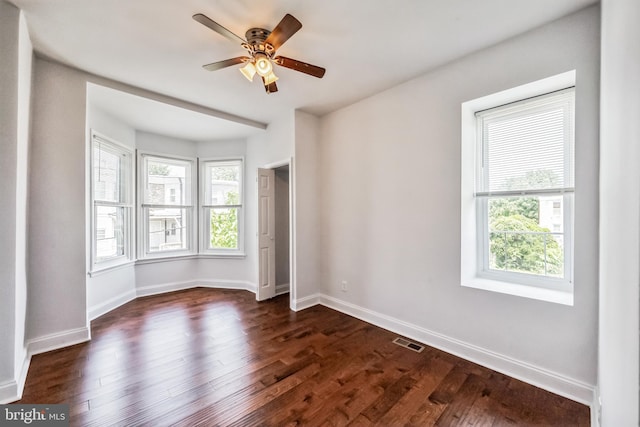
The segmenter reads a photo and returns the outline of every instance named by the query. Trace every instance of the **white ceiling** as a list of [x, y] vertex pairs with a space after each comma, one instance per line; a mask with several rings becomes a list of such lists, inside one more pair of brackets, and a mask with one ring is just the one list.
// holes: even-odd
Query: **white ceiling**
[[137, 130], [144, 131], [186, 140], [197, 141], [228, 140], [247, 137], [259, 133], [262, 129], [233, 121], [213, 116], [124, 92], [95, 84], [88, 84], [88, 101], [96, 108], [118, 119], [122, 122]]
[[[311, 113], [322, 115], [408, 80], [438, 66], [531, 29], [597, 2], [593, 0], [322, 0], [315, 1], [281, 0], [41, 0], [9, 0], [25, 12], [34, 47], [38, 53], [83, 70], [137, 87], [267, 124], [285, 112], [298, 108]], [[251, 27], [273, 28], [287, 12], [302, 21], [303, 28], [278, 50], [279, 54], [324, 67], [328, 70], [323, 80], [277, 66], [279, 92], [267, 96], [257, 79], [251, 84], [233, 67], [213, 72], [205, 71], [201, 65], [245, 54], [245, 50], [190, 18], [196, 13], [202, 13], [244, 38], [245, 31]], [[129, 114], [129, 121], [135, 116], [147, 117], [145, 126], [153, 126], [153, 119], [143, 113]], [[224, 135], [241, 136], [242, 130]], [[137, 109], [144, 109], [144, 103], [139, 103]]]

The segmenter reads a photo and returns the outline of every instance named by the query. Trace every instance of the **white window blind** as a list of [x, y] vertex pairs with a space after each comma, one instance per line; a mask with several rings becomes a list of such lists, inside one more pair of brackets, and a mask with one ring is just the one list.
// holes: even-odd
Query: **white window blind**
[[476, 196], [482, 197], [539, 194], [573, 192], [574, 187], [573, 140], [573, 117], [574, 87], [476, 113], [481, 154], [476, 181]]

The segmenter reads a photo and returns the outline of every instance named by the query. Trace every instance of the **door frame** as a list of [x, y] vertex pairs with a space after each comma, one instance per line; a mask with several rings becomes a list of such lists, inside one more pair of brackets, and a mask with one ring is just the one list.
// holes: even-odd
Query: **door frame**
[[[257, 177], [258, 169], [276, 169], [283, 166], [289, 166], [289, 263], [290, 289], [289, 293], [290, 301], [290, 309], [295, 311], [296, 291], [296, 281], [295, 268], [296, 264], [295, 229], [296, 219], [295, 212], [295, 189], [294, 156], [289, 158], [266, 164], [257, 167], [255, 172]], [[256, 260], [258, 275], [260, 278], [259, 248], [259, 244], [257, 244]], [[256, 186], [256, 200], [258, 198]], [[259, 236], [256, 233], [256, 242]], [[259, 219], [256, 216], [256, 221]], [[255, 226], [258, 226], [257, 221]]]

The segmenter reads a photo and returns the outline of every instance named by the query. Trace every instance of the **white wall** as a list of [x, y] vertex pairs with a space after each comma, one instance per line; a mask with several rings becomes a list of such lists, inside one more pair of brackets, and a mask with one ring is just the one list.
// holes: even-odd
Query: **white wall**
[[637, 426], [640, 421], [639, 408], [639, 343], [640, 225], [640, 50], [637, 45], [640, 38], [640, 3], [636, 0], [603, 0], [602, 5], [602, 37], [600, 187], [600, 308], [598, 382], [602, 404], [602, 426]]
[[23, 373], [27, 365], [25, 341], [27, 294], [27, 198], [30, 110], [33, 50], [24, 17], [19, 10], [4, 1], [0, 1], [0, 84], [0, 182], [0, 196], [2, 203], [0, 210], [4, 231], [0, 236], [0, 246], [3, 250], [3, 255], [0, 259], [0, 340], [3, 344], [0, 349], [0, 402], [9, 401], [21, 393]]
[[29, 186], [29, 209], [28, 270], [29, 282], [27, 336], [32, 340], [47, 340], [51, 334], [60, 334], [84, 331], [88, 338], [86, 311], [86, 206], [85, 191], [86, 127], [86, 81], [80, 73], [63, 66], [37, 58], [34, 63], [33, 110]]
[[317, 117], [300, 111], [295, 111], [295, 154], [294, 177], [294, 221], [295, 225], [294, 244], [295, 252], [293, 273], [295, 278], [296, 287], [293, 298], [298, 300], [312, 295], [318, 292], [320, 286], [319, 275], [319, 251], [320, 230], [318, 214], [320, 208], [319, 195], [320, 188], [328, 183], [318, 170], [318, 150], [320, 126], [320, 122]]
[[[442, 346], [450, 346], [462, 354], [586, 402], [596, 381], [598, 183], [597, 179], [598, 125], [599, 9], [593, 7], [444, 66], [418, 78], [323, 117], [320, 126], [318, 189], [321, 198], [318, 206], [320, 226], [320, 273], [322, 292], [341, 304], [412, 328]], [[467, 288], [460, 287], [460, 209], [461, 103], [567, 71], [577, 69], [576, 130], [575, 306], [571, 307]], [[348, 281], [348, 292], [340, 292], [341, 280]]]
[[0, 340], [3, 344], [0, 354], [0, 402], [15, 390], [5, 389], [4, 385], [15, 381], [15, 356], [16, 348], [15, 344], [19, 339], [16, 328], [16, 306], [17, 282], [16, 261], [19, 256], [17, 250], [16, 233], [12, 233], [17, 223], [17, 206], [18, 140], [18, 117], [19, 53], [16, 41], [19, 36], [19, 10], [4, 1], [0, 1], [0, 74], [0, 131], [0, 180], [3, 184], [0, 188], [0, 198], [4, 201], [0, 206], [0, 217], [7, 232], [0, 234], [0, 245], [3, 249], [3, 255], [0, 259]]
[[88, 130], [94, 130], [111, 139], [133, 150], [136, 148], [136, 130], [110, 114], [104, 111], [92, 101], [91, 92], [92, 85], [89, 85], [87, 92], [87, 126]]
[[16, 219], [15, 226], [16, 260], [15, 274], [16, 284], [15, 307], [15, 371], [16, 377], [22, 373], [26, 355], [25, 337], [26, 329], [27, 307], [27, 215], [28, 203], [27, 198], [28, 190], [30, 123], [33, 49], [24, 15], [22, 12], [20, 16], [19, 35], [18, 116], [17, 131], [16, 174]]

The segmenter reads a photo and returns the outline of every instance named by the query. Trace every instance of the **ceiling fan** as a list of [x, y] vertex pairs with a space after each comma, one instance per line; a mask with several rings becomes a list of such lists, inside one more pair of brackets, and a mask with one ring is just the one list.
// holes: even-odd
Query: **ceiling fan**
[[235, 43], [239, 43], [248, 52], [248, 56], [241, 56], [205, 65], [202, 68], [213, 71], [239, 64], [246, 64], [239, 69], [250, 82], [257, 73], [261, 78], [267, 93], [278, 92], [276, 82], [278, 78], [273, 71], [274, 64], [320, 78], [324, 76], [326, 69], [300, 61], [282, 56], [276, 56], [276, 51], [294, 34], [302, 27], [302, 23], [290, 14], [286, 14], [277, 26], [271, 31], [261, 28], [251, 28], [245, 33], [246, 40], [240, 37], [203, 14], [199, 13], [193, 15], [193, 19]]

